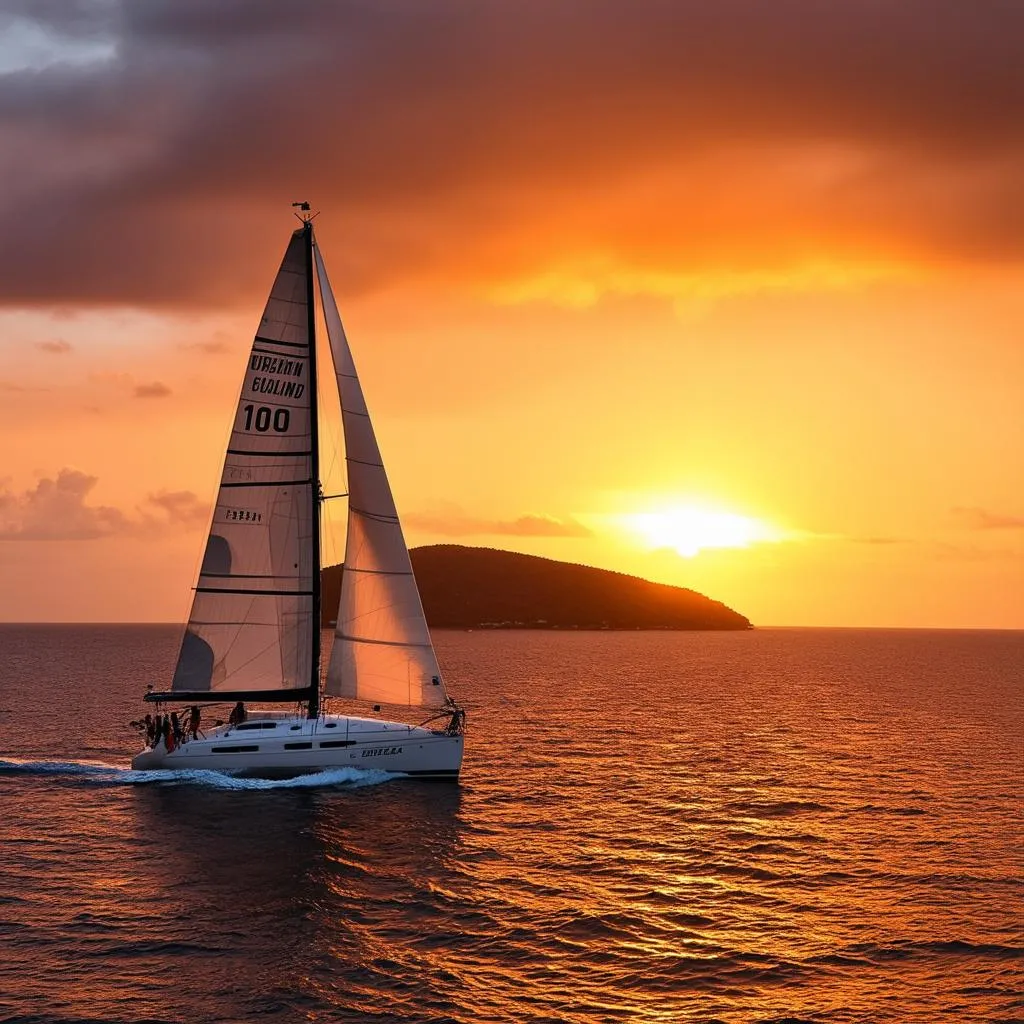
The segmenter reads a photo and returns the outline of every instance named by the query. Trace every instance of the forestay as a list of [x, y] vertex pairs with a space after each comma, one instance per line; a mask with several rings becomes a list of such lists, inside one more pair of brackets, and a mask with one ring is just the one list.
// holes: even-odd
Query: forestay
[[429, 706], [444, 705], [446, 696], [397, 512], [356, 371], [319, 248], [313, 249], [328, 335], [339, 388], [349, 490], [347, 532], [340, 604], [326, 684], [327, 694], [380, 703]]
[[319, 566], [314, 565], [313, 527], [316, 496], [312, 479], [306, 246], [301, 228], [292, 236], [253, 343], [226, 456], [210, 532], [188, 624], [172, 684], [172, 691], [265, 691], [309, 687], [312, 673], [313, 587], [318, 584]]

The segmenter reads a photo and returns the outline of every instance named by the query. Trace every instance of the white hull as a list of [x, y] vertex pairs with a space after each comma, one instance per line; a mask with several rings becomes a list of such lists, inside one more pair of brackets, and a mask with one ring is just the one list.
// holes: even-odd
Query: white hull
[[301, 774], [342, 767], [377, 770], [416, 777], [456, 779], [462, 762], [464, 737], [422, 727], [370, 719], [331, 715], [312, 720], [298, 716], [254, 712], [243, 724], [203, 730], [198, 738], [189, 740], [168, 754], [162, 741], [136, 755], [131, 764], [134, 770], [170, 770], [197, 769], [267, 776]]

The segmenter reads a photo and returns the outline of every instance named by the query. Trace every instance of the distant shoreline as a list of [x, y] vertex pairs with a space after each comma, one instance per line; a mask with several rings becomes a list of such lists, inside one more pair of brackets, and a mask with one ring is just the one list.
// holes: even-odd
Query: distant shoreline
[[[614, 571], [497, 549], [447, 544], [414, 548], [409, 552], [428, 626], [432, 628], [480, 629], [603, 630], [750, 630], [750, 620], [722, 603], [691, 590], [653, 582]], [[343, 568], [335, 565], [322, 570], [323, 625], [333, 622], [341, 595]]]

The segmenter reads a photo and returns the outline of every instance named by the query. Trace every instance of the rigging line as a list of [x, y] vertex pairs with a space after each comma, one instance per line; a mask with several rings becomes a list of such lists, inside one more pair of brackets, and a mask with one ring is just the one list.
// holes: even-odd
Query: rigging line
[[[291, 403], [275, 401], [264, 392], [253, 392], [257, 397], [252, 401], [273, 408], [285, 408], [291, 411], [305, 411], [309, 406], [301, 400], [302, 396], [283, 396], [286, 397], [294, 397], [299, 400]], [[293, 432], [289, 437], [304, 436]], [[241, 400], [246, 400], [244, 395]]]
[[296, 481], [276, 481], [271, 483], [259, 481], [238, 481], [222, 482], [221, 488], [259, 488], [282, 487], [294, 487], [305, 486], [309, 484], [309, 479]]
[[299, 343], [277, 340], [258, 335], [254, 336], [254, 342], [258, 342], [264, 344], [276, 345], [282, 347], [308, 350], [309, 347], [307, 343]]
[[[242, 631], [242, 627], [246, 625], [255, 605], [255, 600], [253, 597], [248, 603], [247, 607], [241, 622], [231, 624], [239, 627], [235, 633], [235, 635], [228, 645], [224, 660], [234, 651], [235, 645], [239, 642]], [[261, 650], [255, 653], [246, 661], [239, 666], [239, 671], [244, 669], [256, 659], [266, 653], [270, 648], [272, 644], [276, 642], [276, 638], [271, 641]]]
[[198, 586], [194, 588], [197, 593], [207, 593], [227, 595], [281, 596], [308, 597], [313, 597], [314, 591], [274, 589], [251, 589], [220, 587], [206, 587]]
[[[311, 456], [312, 451], [270, 451], [233, 449], [229, 447], [226, 454], [248, 457], [263, 457], [284, 459], [297, 458], [307, 458]], [[263, 469], [271, 469], [276, 467], [270, 466], [264, 466]], [[309, 435], [294, 435], [297, 437], [305, 437]], [[271, 482], [267, 485], [272, 485], [276, 482]]]
[[277, 622], [263, 621], [255, 621], [243, 619], [235, 620], [229, 620], [224, 618], [207, 620], [205, 619], [198, 619], [192, 620], [192, 624], [197, 626], [212, 627], [223, 627], [228, 626], [240, 628], [247, 626], [253, 626], [268, 629], [278, 629], [279, 625]]
[[[297, 364], [308, 363], [308, 354], [297, 353], [290, 353], [284, 354], [267, 349], [261, 348], [254, 345], [250, 351], [253, 354], [264, 354], [279, 359], [284, 359]], [[299, 365], [299, 369], [302, 370], [302, 365]]]
[[[272, 649], [276, 647], [280, 653], [282, 646], [281, 642], [282, 638], [281, 621], [268, 624], [258, 624], [273, 631], [270, 638], [262, 649], [254, 652], [251, 657], [238, 666], [237, 672], [245, 669]], [[228, 653], [232, 652], [241, 639], [244, 626], [248, 624], [256, 605], [257, 596], [253, 595], [247, 603], [243, 621], [228, 646]], [[281, 669], [280, 689], [291, 689], [296, 687], [284, 687], [284, 665], [279, 661]]]
[[350, 512], [378, 522], [387, 523], [398, 525], [399, 521], [397, 514], [371, 512], [367, 510], [359, 509], [350, 504]]
[[352, 567], [347, 567], [347, 572], [391, 576], [414, 576], [413, 572], [408, 570], [394, 571], [367, 569]]
[[[274, 630], [275, 635], [269, 640], [263, 648], [254, 652], [250, 658], [242, 662], [231, 675], [234, 676], [276, 647], [280, 649], [280, 623], [275, 623], [262, 624], [267, 628]], [[284, 686], [283, 670], [282, 666], [280, 685], [276, 687], [267, 687], [266, 691], [299, 689], [299, 686]], [[246, 619], [239, 623], [231, 623], [240, 626], [250, 625], [247, 618], [256, 600], [251, 600], [246, 615]], [[228, 647], [228, 653], [232, 652], [236, 643], [240, 640], [241, 634], [240, 628]]]
[[350, 642], [384, 646], [391, 646], [404, 648], [425, 649], [432, 649], [432, 644], [429, 642], [424, 643], [402, 642], [379, 640], [371, 639], [336, 633], [336, 638]]
[[201, 575], [210, 578], [256, 579], [299, 579], [302, 577], [284, 573], [256, 574], [228, 573], [201, 572]]

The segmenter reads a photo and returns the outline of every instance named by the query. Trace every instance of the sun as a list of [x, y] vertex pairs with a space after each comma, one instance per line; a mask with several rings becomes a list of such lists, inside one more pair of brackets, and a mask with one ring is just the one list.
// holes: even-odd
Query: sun
[[678, 506], [657, 512], [628, 514], [621, 517], [622, 524], [656, 548], [671, 548], [683, 557], [694, 557], [704, 549], [746, 548], [755, 543], [777, 539], [774, 529], [759, 520], [733, 513], [692, 506]]

